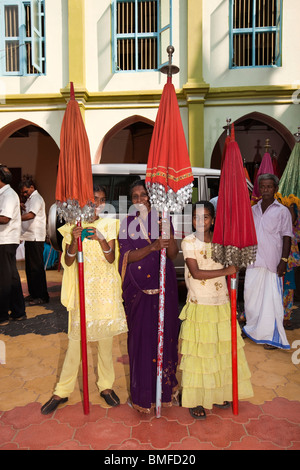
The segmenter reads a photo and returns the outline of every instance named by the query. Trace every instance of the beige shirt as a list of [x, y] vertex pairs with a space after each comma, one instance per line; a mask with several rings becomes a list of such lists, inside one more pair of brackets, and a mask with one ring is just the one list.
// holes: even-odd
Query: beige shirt
[[[187, 301], [190, 302], [205, 305], [219, 305], [229, 302], [229, 297], [225, 276], [204, 280], [198, 280], [193, 278], [186, 264], [185, 265], [185, 280], [188, 291]], [[202, 270], [211, 270], [222, 269], [223, 267], [220, 263], [216, 263], [211, 257], [211, 243], [206, 243], [199, 240], [193, 232], [182, 241], [182, 247], [184, 259], [191, 258], [197, 260], [198, 268]]]
[[0, 224], [0, 245], [9, 244], [20, 244], [21, 226], [20, 201], [17, 194], [8, 183], [0, 189], [0, 215], [6, 217], [10, 219], [7, 224]]
[[35, 214], [35, 216], [33, 219], [26, 221], [22, 221], [22, 228], [21, 239], [25, 241], [45, 241], [46, 235], [46, 222], [45, 203], [41, 195], [40, 195], [36, 189], [27, 200], [25, 204], [26, 213], [31, 212]]

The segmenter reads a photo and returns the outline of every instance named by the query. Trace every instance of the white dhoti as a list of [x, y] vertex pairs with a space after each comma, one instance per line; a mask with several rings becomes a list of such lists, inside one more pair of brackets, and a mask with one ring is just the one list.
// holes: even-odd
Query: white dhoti
[[265, 268], [251, 268], [246, 271], [244, 290], [246, 325], [243, 329], [244, 333], [251, 339], [259, 344], [267, 344], [284, 349], [290, 349], [283, 325], [284, 310], [283, 305], [282, 284], [282, 280], [277, 274], [272, 272]]

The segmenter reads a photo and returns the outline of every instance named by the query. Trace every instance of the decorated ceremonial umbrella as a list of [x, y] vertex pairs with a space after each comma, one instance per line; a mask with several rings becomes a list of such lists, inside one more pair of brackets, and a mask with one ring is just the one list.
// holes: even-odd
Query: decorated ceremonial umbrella
[[273, 164], [272, 159], [269, 152], [267, 151], [270, 147], [269, 143], [269, 139], [267, 139], [266, 142], [265, 150], [266, 150], [258, 170], [256, 175], [255, 178], [254, 185], [251, 198], [251, 204], [254, 205], [261, 199], [261, 195], [259, 189], [258, 181], [258, 177], [262, 174], [268, 173], [269, 174], [274, 174], [274, 168]]
[[300, 126], [297, 133], [295, 134], [296, 142], [293, 149], [279, 183], [279, 187], [278, 192], [276, 196], [283, 204], [289, 207], [295, 203], [300, 211]]
[[[215, 261], [220, 263], [225, 266], [233, 265], [239, 268], [244, 267], [255, 262], [256, 255], [257, 241], [250, 201], [243, 165], [242, 157], [237, 143], [234, 139], [234, 128], [232, 125], [231, 140], [227, 145], [225, 158], [221, 173], [216, 218], [212, 243], [212, 257]], [[238, 415], [238, 388], [237, 365], [237, 329], [236, 306], [236, 274], [231, 276], [231, 319], [232, 341], [232, 372], [233, 394], [233, 413]]]
[[[191, 198], [193, 177], [183, 128], [175, 90], [172, 80], [172, 74], [177, 73], [179, 68], [171, 64], [174, 48], [170, 45], [167, 49], [169, 56], [169, 64], [160, 70], [168, 75], [167, 82], [164, 87], [153, 131], [149, 152], [146, 176], [146, 184], [152, 206], [162, 213], [162, 221], [167, 217], [168, 212], [174, 212], [181, 211]], [[160, 283], [159, 306], [158, 339], [157, 368], [156, 411], [156, 416], [160, 418], [161, 410], [162, 376], [163, 350], [164, 322], [165, 294], [166, 259], [166, 249], [162, 249], [160, 257]], [[163, 227], [162, 236], [166, 235]]]
[[225, 158], [226, 153], [227, 145], [231, 140], [230, 133], [230, 127], [231, 119], [229, 118], [226, 119], [227, 125], [222, 128], [226, 129], [226, 138], [224, 144], [221, 160], [221, 171], [222, 169]]
[[272, 162], [274, 175], [276, 175], [280, 180], [281, 174], [281, 173], [277, 158], [275, 151], [272, 155]]
[[[88, 139], [78, 103], [75, 99], [73, 83], [71, 81], [70, 88], [70, 99], [67, 105], [61, 128], [60, 143], [60, 152], [56, 188], [56, 202], [58, 215], [68, 223], [80, 225], [82, 221], [92, 221], [94, 216], [94, 202], [92, 172], [91, 164], [90, 149]], [[78, 238], [78, 265], [80, 308], [81, 338], [82, 362], [83, 382], [84, 414], [89, 414], [88, 380], [87, 363], [86, 327], [85, 314], [84, 271], [82, 247], [82, 241]]]

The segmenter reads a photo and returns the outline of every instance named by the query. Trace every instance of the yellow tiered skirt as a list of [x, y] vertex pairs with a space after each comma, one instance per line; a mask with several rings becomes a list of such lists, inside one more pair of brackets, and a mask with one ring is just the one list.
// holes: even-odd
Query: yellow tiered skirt
[[[182, 406], [192, 408], [200, 405], [207, 409], [211, 409], [214, 404], [221, 404], [225, 401], [232, 401], [232, 368], [231, 345], [231, 318], [230, 303], [219, 305], [203, 305], [187, 302], [180, 314], [180, 319], [183, 320], [180, 332], [180, 351], [182, 356], [179, 368], [182, 370]], [[244, 342], [240, 334], [240, 329], [237, 325], [238, 387], [238, 396], [240, 400], [253, 396], [253, 391], [250, 379], [251, 375], [244, 351]]]

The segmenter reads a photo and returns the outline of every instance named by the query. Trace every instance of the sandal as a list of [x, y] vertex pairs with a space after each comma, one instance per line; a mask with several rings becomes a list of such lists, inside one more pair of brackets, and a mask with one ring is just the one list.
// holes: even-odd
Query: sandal
[[264, 349], [267, 350], [273, 350], [278, 349], [277, 347], [269, 344], [264, 344]]
[[100, 395], [105, 401], [109, 406], [114, 407], [112, 406], [117, 406], [120, 404], [120, 400], [113, 390], [111, 390], [106, 393], [101, 392]]
[[283, 323], [284, 328], [288, 330], [293, 330], [294, 328], [293, 323], [289, 320], [284, 320]]
[[49, 299], [35, 298], [37, 299], [31, 299], [33, 300], [29, 301], [29, 306], [43, 305], [44, 304], [49, 303]]
[[41, 412], [43, 415], [47, 415], [55, 411], [59, 405], [64, 403], [68, 401], [68, 398], [63, 398], [52, 396], [49, 401], [48, 401], [42, 406], [41, 411]]
[[172, 396], [172, 405], [175, 406], [181, 406], [181, 394], [179, 390], [177, 390]]
[[230, 407], [230, 403], [228, 401], [224, 401], [223, 404], [214, 404], [214, 406], [215, 406], [222, 409], [226, 409]]
[[204, 420], [206, 417], [206, 413], [203, 407], [201, 406], [196, 406], [198, 407], [190, 408], [189, 409], [190, 415], [195, 419], [200, 420]]

